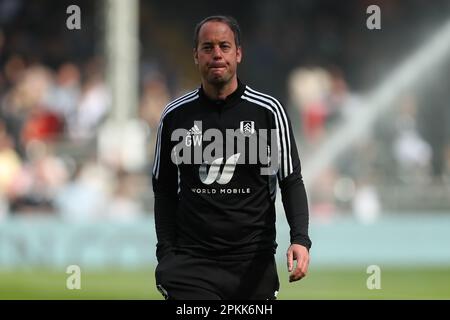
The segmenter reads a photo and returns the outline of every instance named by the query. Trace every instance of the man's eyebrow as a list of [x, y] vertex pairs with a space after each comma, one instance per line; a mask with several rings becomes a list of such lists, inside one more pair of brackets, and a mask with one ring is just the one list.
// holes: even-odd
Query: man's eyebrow
[[[213, 41], [203, 41], [205, 42], [201, 42], [200, 45], [212, 45], [213, 43]], [[222, 40], [224, 41], [219, 41], [219, 44], [231, 44], [231, 41], [227, 40]]]

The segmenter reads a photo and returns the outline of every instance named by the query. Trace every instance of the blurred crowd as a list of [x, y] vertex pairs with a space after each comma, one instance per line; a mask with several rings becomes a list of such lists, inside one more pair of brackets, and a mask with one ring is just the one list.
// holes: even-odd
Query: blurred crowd
[[[77, 1], [82, 9], [82, 31], [70, 31], [60, 27], [65, 25], [67, 1], [28, 2], [19, 0], [0, 0], [0, 219], [17, 214], [56, 214], [69, 221], [134, 221], [152, 210], [152, 194], [149, 176], [157, 126], [161, 112], [167, 102], [198, 82], [190, 54], [192, 23], [211, 13], [211, 4], [205, 3], [205, 12], [190, 12], [174, 20], [167, 3], [153, 3], [141, 1], [140, 22], [140, 78], [138, 116], [148, 127], [147, 167], [137, 170], [128, 170], [120, 161], [105, 162], [98, 155], [98, 136], [111, 108], [111, 99], [105, 76], [105, 62], [101, 44], [103, 35], [102, 2]], [[397, 57], [404, 57], [405, 50], [414, 48], [414, 37], [405, 37], [405, 45], [395, 47], [396, 38], [390, 33], [370, 33], [360, 26], [368, 1], [351, 1], [338, 5], [331, 1], [291, 1], [282, 6], [270, 1], [251, 1], [229, 5], [224, 12], [233, 14], [239, 20], [244, 31], [244, 62], [240, 69], [243, 80], [284, 99], [298, 136], [302, 161], [306, 160], [354, 111], [362, 107], [363, 92], [381, 78], [377, 70], [386, 70], [393, 57], [382, 53], [384, 46], [375, 46], [383, 41], [391, 46]], [[313, 213], [326, 215], [339, 211], [369, 212], [369, 219], [386, 207], [401, 207], [398, 202], [388, 203], [395, 195], [406, 206], [415, 207], [414, 200], [434, 191], [433, 186], [450, 186], [450, 130], [449, 95], [450, 71], [441, 76], [418, 92], [405, 92], [395, 102], [396, 106], [378, 122], [368, 138], [353, 146], [322, 174], [309, 192]], [[395, 27], [397, 38], [405, 29], [406, 18], [420, 15], [421, 1], [413, 1], [406, 14], [403, 7], [393, 2], [384, 3], [385, 26]], [[256, 14], [250, 19], [243, 14], [252, 10]], [[260, 77], [260, 71], [271, 73], [271, 77]], [[189, 4], [180, 2], [180, 11]], [[401, 189], [410, 196], [401, 197]], [[439, 10], [434, 9], [436, 21]], [[47, 19], [52, 14], [59, 18]]]
[[[421, 209], [448, 208], [445, 195], [450, 185], [450, 136], [445, 125], [436, 128], [436, 122], [450, 122], [450, 113], [446, 107], [447, 95], [433, 96], [433, 92], [408, 91], [401, 94], [390, 104], [388, 112], [377, 119], [373, 127], [367, 127], [364, 136], [359, 137], [342, 152], [335, 161], [328, 165], [314, 182], [310, 190], [311, 204], [316, 215], [328, 219], [338, 212], [353, 212], [363, 220], [369, 222], [378, 217], [383, 210], [414, 208]], [[321, 67], [307, 68], [302, 67], [292, 72], [289, 81], [290, 99], [299, 123], [300, 151], [304, 159], [309, 160], [308, 155], [313, 155], [339, 130], [350, 125], [360, 110], [369, 107], [364, 96], [351, 90], [342, 71], [337, 68], [326, 69]], [[427, 108], [442, 110], [431, 117], [426, 117]], [[449, 83], [440, 77], [440, 81], [432, 85], [444, 87]], [[442, 137], [439, 141], [432, 136], [437, 130]], [[439, 203], [430, 204], [431, 200]]]
[[96, 156], [96, 138], [99, 129], [106, 119], [111, 103], [100, 61], [94, 58], [81, 68], [72, 62], [64, 62], [55, 70], [38, 62], [28, 63], [21, 55], [13, 55], [6, 60], [3, 68], [2, 77], [0, 132], [0, 190], [2, 213], [9, 212], [16, 214], [38, 211], [44, 213], [59, 212], [68, 219], [81, 220], [102, 218], [129, 219], [144, 212], [139, 198], [146, 184], [138, 173], [125, 172], [119, 162], [116, 167], [100, 162]]
[[[148, 148], [148, 166], [137, 170], [130, 170], [119, 161], [105, 161], [99, 154], [99, 134], [108, 117], [111, 106], [111, 98], [105, 74], [105, 61], [100, 47], [86, 45], [91, 39], [100, 37], [100, 21], [95, 21], [97, 8], [88, 2], [78, 3], [82, 8], [84, 32], [69, 32], [60, 26], [56, 29], [55, 20], [44, 21], [49, 11], [62, 13], [58, 22], [65, 26], [65, 10], [67, 3], [59, 2], [40, 4], [21, 1], [2, 1], [0, 3], [0, 136], [0, 221], [8, 216], [29, 214], [58, 215], [64, 220], [76, 222], [109, 221], [134, 221], [152, 210], [149, 170], [154, 142], [151, 133]], [[148, 124], [152, 134], [156, 129], [161, 111], [171, 97], [163, 74], [143, 63], [143, 69], [140, 94], [141, 102], [137, 107], [139, 117]]]

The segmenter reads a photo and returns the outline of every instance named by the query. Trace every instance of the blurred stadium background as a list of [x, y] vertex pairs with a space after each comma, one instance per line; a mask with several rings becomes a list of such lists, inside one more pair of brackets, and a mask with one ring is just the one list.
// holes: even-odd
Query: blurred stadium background
[[[155, 240], [153, 225], [153, 203], [150, 175], [157, 122], [166, 102], [198, 85], [198, 76], [192, 62], [191, 45], [194, 25], [205, 16], [218, 13], [234, 15], [243, 29], [244, 60], [240, 67], [240, 78], [253, 87], [279, 97], [286, 107], [295, 129], [311, 209], [312, 260], [308, 277], [296, 284], [288, 284], [284, 255], [288, 242], [288, 227], [278, 198], [278, 259], [281, 282], [280, 299], [450, 299], [450, 2], [446, 0], [427, 1], [423, 0], [357, 0], [337, 1], [290, 0], [279, 2], [269, 0], [229, 1], [219, 4], [202, 0], [193, 5], [185, 1], [104, 0], [92, 1], [50, 1], [0, 0], [0, 299], [161, 299], [154, 286]], [[66, 267], [77, 264], [82, 269], [81, 290], [67, 290]], [[77, 4], [81, 10], [81, 30], [69, 30], [66, 26], [67, 6]], [[381, 8], [381, 30], [368, 30], [366, 8], [374, 3]], [[369, 290], [366, 285], [370, 264], [381, 268], [381, 290]]]

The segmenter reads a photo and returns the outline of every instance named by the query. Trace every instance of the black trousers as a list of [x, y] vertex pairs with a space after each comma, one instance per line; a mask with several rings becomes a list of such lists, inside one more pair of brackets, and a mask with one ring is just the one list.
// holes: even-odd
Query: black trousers
[[170, 253], [162, 258], [157, 267], [155, 273], [157, 288], [166, 299], [185, 300], [275, 300], [279, 289], [279, 282], [274, 255], [273, 254], [257, 256], [250, 260], [239, 261], [219, 260], [192, 256], [184, 253]]

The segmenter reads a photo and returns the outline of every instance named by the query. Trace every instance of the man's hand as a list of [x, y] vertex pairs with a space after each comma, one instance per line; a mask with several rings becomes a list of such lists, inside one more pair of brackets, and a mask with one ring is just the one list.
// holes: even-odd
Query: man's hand
[[[306, 247], [298, 244], [291, 244], [287, 252], [287, 263], [288, 271], [291, 272], [289, 279], [289, 282], [297, 281], [305, 277], [308, 269], [309, 263], [309, 253]], [[294, 260], [297, 260], [296, 268], [293, 271], [294, 265]]]

